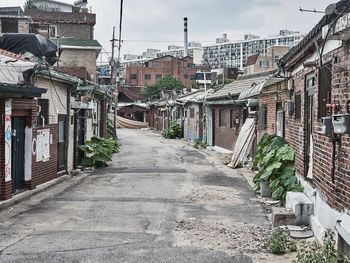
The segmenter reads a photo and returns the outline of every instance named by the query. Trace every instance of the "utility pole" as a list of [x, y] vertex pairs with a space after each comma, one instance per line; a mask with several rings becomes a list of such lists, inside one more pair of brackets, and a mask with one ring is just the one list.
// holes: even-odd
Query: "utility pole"
[[[123, 9], [123, 0], [121, 0], [120, 3], [120, 15], [119, 28], [118, 47], [117, 67], [117, 81], [116, 90], [115, 105], [114, 112], [115, 122], [115, 126], [117, 126], [117, 113], [118, 101], [118, 97], [120, 85], [120, 59], [121, 55], [122, 33], [122, 27]], [[117, 138], [116, 127], [115, 129], [115, 138]]]
[[[111, 42], [112, 46], [112, 53], [110, 63], [111, 68], [110, 85], [112, 86], [116, 84], [115, 81], [115, 75], [114, 77], [116, 63], [115, 62], [114, 58], [115, 40], [116, 42], [115, 35], [115, 27], [113, 27], [113, 34]], [[117, 89], [115, 88], [114, 87], [112, 102], [112, 106], [114, 103], [114, 110], [113, 129], [113, 138], [116, 139], [117, 139], [117, 121], [116, 110], [117, 104], [116, 106], [116, 101], [118, 97]]]
[[[123, 0], [121, 0], [120, 3], [120, 12], [119, 33], [119, 38], [115, 40], [115, 27], [113, 27], [113, 39], [111, 40], [112, 46], [111, 70], [111, 76], [110, 83], [111, 85], [115, 85], [113, 100], [114, 104], [114, 110], [113, 114], [114, 118], [113, 129], [113, 138], [117, 140], [117, 115], [118, 99], [118, 95], [120, 84], [120, 65], [121, 47], [122, 41], [121, 37], [122, 27], [123, 5]], [[118, 52], [117, 61], [114, 60], [114, 48], [116, 47], [115, 42], [118, 41]], [[116, 71], [116, 76], [113, 75]], [[115, 82], [115, 76], [117, 79]]]

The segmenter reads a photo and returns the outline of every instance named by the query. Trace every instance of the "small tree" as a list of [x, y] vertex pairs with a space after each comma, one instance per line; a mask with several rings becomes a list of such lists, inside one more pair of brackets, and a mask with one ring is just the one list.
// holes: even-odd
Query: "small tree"
[[146, 85], [145, 88], [144, 93], [147, 98], [151, 100], [159, 99], [160, 97], [161, 91], [168, 90], [181, 90], [185, 87], [183, 83], [179, 80], [171, 76], [167, 76], [157, 81], [155, 84], [151, 85]]
[[24, 5], [24, 10], [38, 9], [37, 8], [33, 3], [32, 0], [26, 0], [25, 4]]

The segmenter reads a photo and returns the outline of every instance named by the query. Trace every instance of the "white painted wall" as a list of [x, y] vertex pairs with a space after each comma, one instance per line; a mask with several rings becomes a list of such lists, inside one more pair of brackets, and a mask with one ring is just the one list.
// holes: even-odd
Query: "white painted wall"
[[72, 126], [72, 121], [74, 117], [74, 110], [71, 110], [70, 113], [69, 125], [68, 138], [68, 143], [67, 162], [67, 169], [68, 173], [71, 173], [73, 171], [74, 157], [74, 123]]
[[49, 99], [49, 124], [57, 124], [58, 122], [58, 114], [61, 114], [66, 115], [67, 113], [67, 90], [68, 86], [67, 85], [46, 79], [42, 78], [38, 78], [37, 82], [35, 83], [37, 87], [47, 89], [46, 93], [42, 94], [42, 99]]
[[24, 161], [24, 173], [25, 181], [30, 181], [32, 178], [32, 145], [33, 139], [32, 132], [32, 128], [26, 127], [25, 130], [25, 145], [24, 150], [25, 148]]
[[314, 205], [314, 214], [310, 218], [310, 226], [317, 240], [321, 242], [325, 231], [328, 229], [334, 230], [335, 232], [340, 234], [347, 243], [350, 244], [350, 216], [349, 211], [339, 212], [329, 206], [326, 202], [326, 198], [318, 190], [314, 188], [306, 181], [299, 175], [297, 175], [300, 181], [304, 188], [304, 192], [312, 201]]

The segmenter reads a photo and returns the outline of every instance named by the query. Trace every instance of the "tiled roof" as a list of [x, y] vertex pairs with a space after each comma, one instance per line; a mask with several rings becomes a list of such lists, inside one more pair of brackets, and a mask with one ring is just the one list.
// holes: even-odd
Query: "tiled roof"
[[[102, 48], [101, 44], [96, 40], [84, 39], [75, 39], [67, 38], [63, 38], [59, 40], [59, 44], [62, 46], [66, 46], [83, 47], [91, 47]], [[57, 39], [52, 39], [56, 44], [57, 44]]]
[[222, 88], [218, 90], [214, 93], [213, 94], [208, 96], [206, 100], [230, 99], [230, 95], [235, 96], [239, 95], [242, 92], [249, 89], [254, 85], [258, 84], [264, 81], [267, 77], [275, 72], [275, 70], [271, 71], [269, 71], [256, 74], [242, 75], [238, 77], [235, 81], [231, 83], [226, 85]]
[[0, 54], [17, 60], [26, 61], [30, 61], [30, 58], [26, 57], [22, 55], [18, 54], [2, 49], [0, 49]]

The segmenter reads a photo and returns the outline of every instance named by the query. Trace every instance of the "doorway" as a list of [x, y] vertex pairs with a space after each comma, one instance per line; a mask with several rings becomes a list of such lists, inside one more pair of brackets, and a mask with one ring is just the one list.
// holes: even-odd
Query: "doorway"
[[14, 193], [21, 190], [25, 187], [24, 169], [25, 157], [25, 127], [26, 117], [13, 117], [12, 122], [12, 141], [11, 166], [12, 188], [12, 192]]
[[66, 121], [67, 119], [66, 115], [58, 115], [58, 172], [60, 172], [66, 170], [67, 166], [67, 156], [66, 135], [67, 137], [66, 130], [67, 125]]

